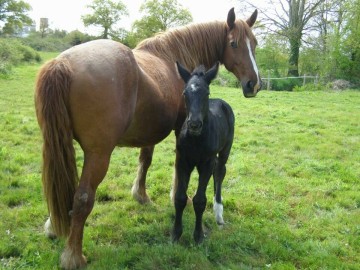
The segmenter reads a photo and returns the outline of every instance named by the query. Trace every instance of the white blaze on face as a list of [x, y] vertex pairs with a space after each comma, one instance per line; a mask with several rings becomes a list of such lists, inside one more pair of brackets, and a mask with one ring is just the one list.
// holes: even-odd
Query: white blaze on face
[[190, 86], [192, 91], [194, 92], [198, 90], [198, 86], [195, 84], [191, 84]]
[[253, 67], [254, 70], [257, 76], [257, 82], [255, 86], [254, 87], [254, 88], [255, 94], [256, 92], [260, 87], [259, 81], [260, 83], [259, 73], [254, 56], [253, 55], [251, 48], [251, 46], [249, 38], [246, 38], [246, 42], [249, 53], [249, 57], [250, 57]]

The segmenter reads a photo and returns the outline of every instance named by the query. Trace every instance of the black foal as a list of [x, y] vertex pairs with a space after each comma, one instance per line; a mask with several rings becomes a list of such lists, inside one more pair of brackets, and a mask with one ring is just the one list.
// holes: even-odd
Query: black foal
[[211, 174], [214, 178], [214, 188], [215, 192], [214, 201], [214, 208], [216, 220], [218, 224], [224, 224], [222, 215], [223, 209], [221, 194], [221, 188], [222, 182], [226, 173], [226, 163], [228, 159], [233, 140], [234, 132], [234, 115], [230, 106], [224, 101], [220, 99], [209, 99], [209, 85], [216, 76], [219, 66], [218, 62], [209, 70], [206, 72], [203, 66], [198, 67], [191, 73], [178, 63], [176, 64], [180, 75], [185, 83], [185, 89], [183, 93], [185, 100], [187, 117], [177, 138], [176, 153], [176, 170], [178, 177], [178, 184], [175, 196], [175, 206], [176, 214], [172, 237], [173, 241], [177, 241], [182, 234], [182, 219], [183, 211], [187, 203], [187, 192], [190, 176], [194, 168], [198, 169], [199, 177], [199, 181], [197, 191], [193, 199], [193, 205], [196, 216], [196, 221], [194, 233], [194, 239], [196, 243], [200, 243], [204, 237], [202, 226], [202, 219], [203, 213], [206, 207], [206, 190]]

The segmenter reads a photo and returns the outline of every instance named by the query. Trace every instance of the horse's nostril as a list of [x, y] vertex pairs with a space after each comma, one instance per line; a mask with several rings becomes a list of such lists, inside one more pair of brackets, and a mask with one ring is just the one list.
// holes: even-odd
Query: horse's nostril
[[202, 121], [196, 120], [198, 121], [190, 121], [189, 119], [188, 124], [188, 126], [192, 129], [198, 129], [202, 127]]
[[254, 85], [252, 81], [250, 80], [249, 80], [246, 85], [248, 87], [246, 88], [253, 89], [254, 87]]

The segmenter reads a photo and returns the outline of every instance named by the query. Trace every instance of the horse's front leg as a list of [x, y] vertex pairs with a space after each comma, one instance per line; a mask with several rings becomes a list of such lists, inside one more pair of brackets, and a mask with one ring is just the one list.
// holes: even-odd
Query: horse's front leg
[[79, 185], [74, 197], [73, 208], [71, 212], [72, 219], [71, 217], [70, 235], [69, 235], [66, 247], [61, 257], [61, 267], [67, 269], [74, 269], [86, 266], [86, 259], [82, 252], [82, 245], [84, 226], [85, 222], [91, 211], [94, 205], [96, 189], [105, 176], [108, 168], [111, 152], [107, 154], [96, 154], [92, 153], [88, 154], [85, 152], [83, 172], [82, 173]]
[[137, 176], [134, 182], [132, 189], [132, 195], [139, 203], [143, 204], [148, 203], [150, 202], [150, 198], [148, 196], [146, 192], [146, 178], [147, 172], [151, 164], [154, 148], [156, 146], [148, 146], [150, 147], [145, 147], [141, 148], [139, 158], [139, 164], [137, 174]]
[[201, 243], [204, 238], [204, 234], [202, 224], [202, 217], [206, 207], [207, 200], [206, 195], [206, 191], [209, 180], [213, 172], [214, 165], [215, 161], [212, 159], [205, 163], [198, 166], [199, 177], [199, 181], [197, 191], [193, 199], [193, 205], [196, 217], [195, 227], [193, 236], [196, 243]]
[[[185, 162], [182, 162], [177, 156], [177, 161], [176, 172], [178, 173], [179, 179], [175, 195], [175, 199], [174, 203], [175, 207], [175, 218], [173, 230], [172, 235], [172, 241], [174, 242], [178, 241], [181, 236], [183, 231], [182, 220], [183, 212], [186, 206], [187, 202], [187, 190], [190, 178], [190, 175], [193, 168], [189, 168]], [[178, 157], [178, 152], [177, 155]]]

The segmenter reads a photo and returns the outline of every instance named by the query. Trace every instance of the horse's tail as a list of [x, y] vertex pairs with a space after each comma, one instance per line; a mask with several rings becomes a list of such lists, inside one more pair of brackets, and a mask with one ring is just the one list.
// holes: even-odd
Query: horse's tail
[[53, 59], [45, 64], [40, 71], [38, 75], [35, 93], [35, 104], [38, 121], [42, 131], [43, 139], [43, 166], [42, 178], [43, 188], [50, 214], [52, 226], [57, 236], [66, 236], [69, 234], [71, 218], [70, 213], [72, 208], [74, 195], [78, 182], [78, 178], [73, 141], [73, 135], [71, 121], [69, 113], [69, 94], [72, 77], [72, 70], [69, 62], [65, 59]]

